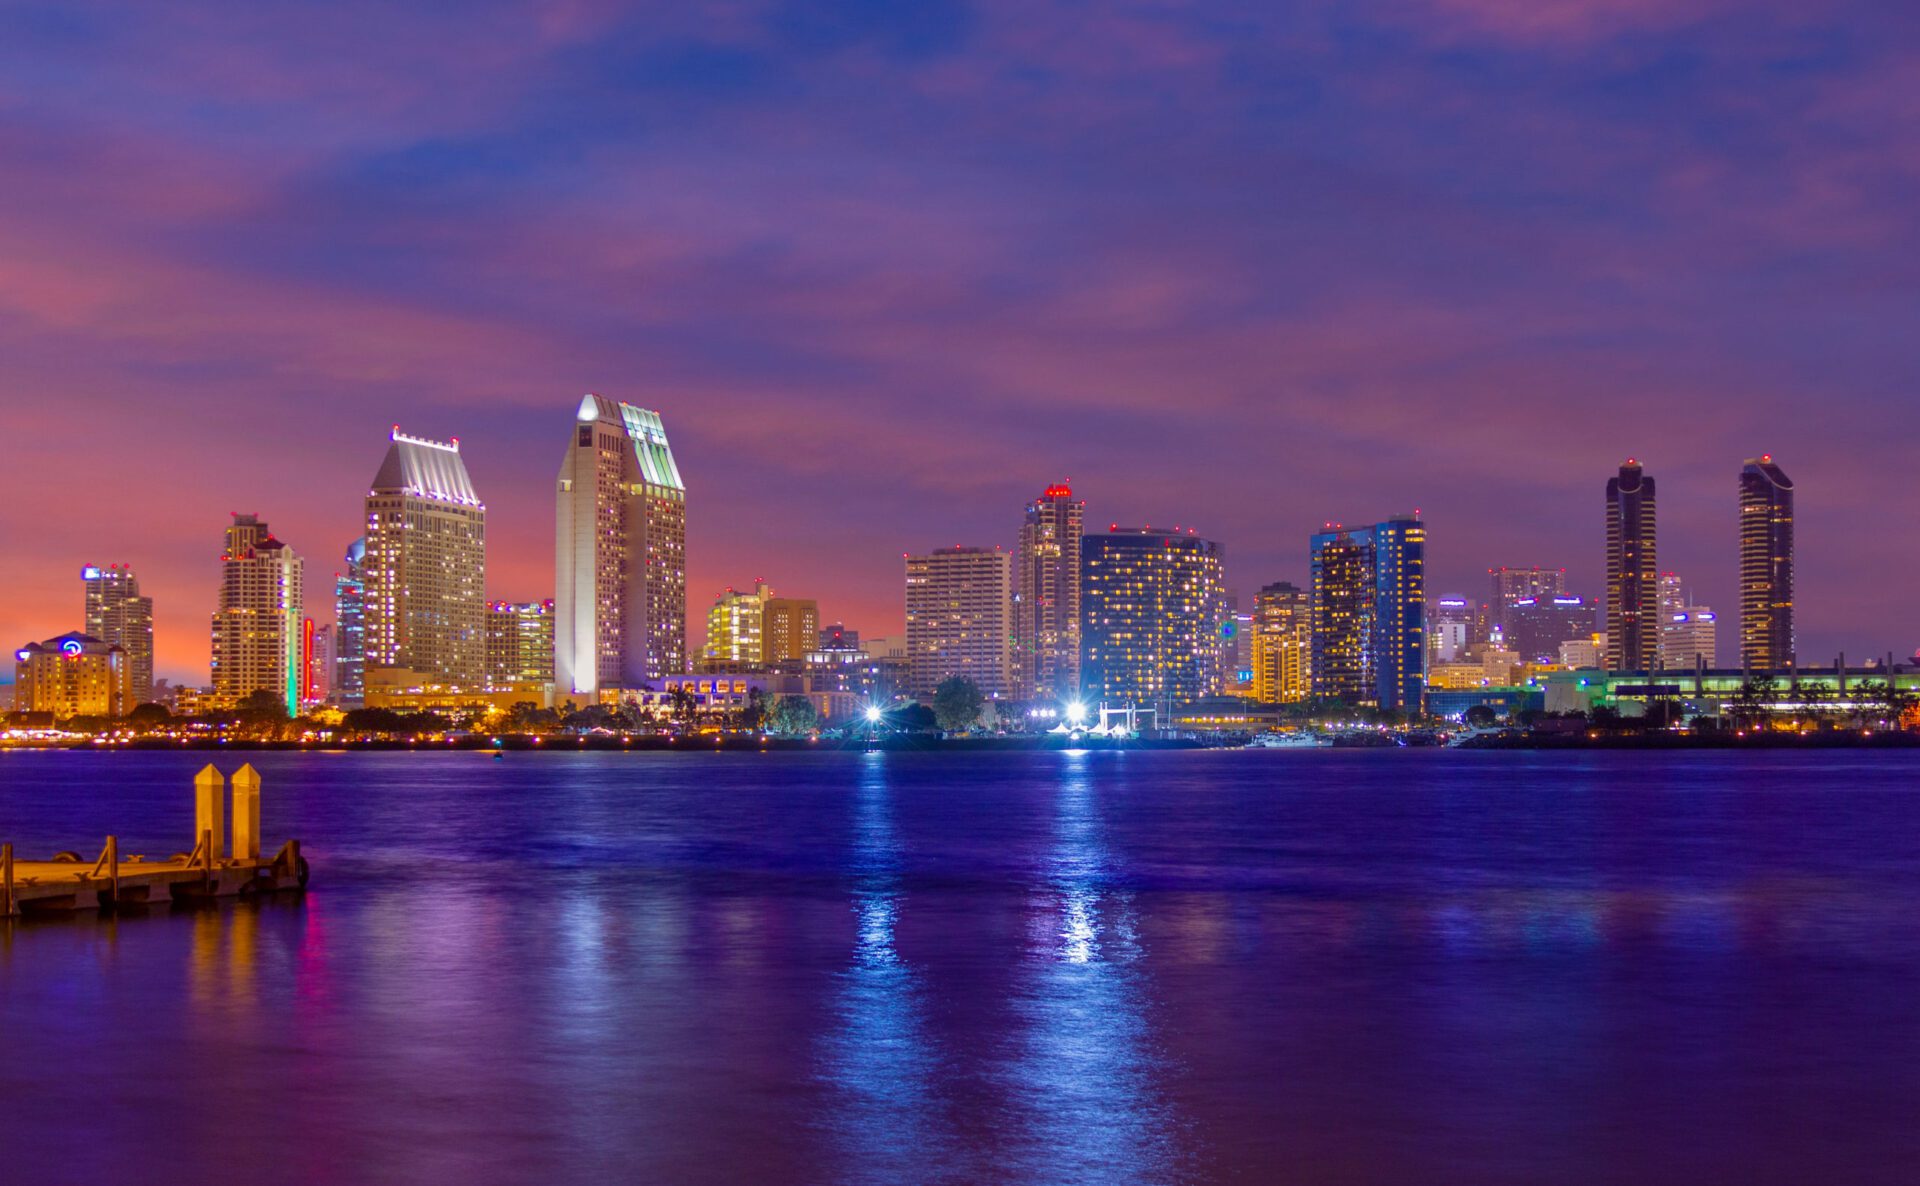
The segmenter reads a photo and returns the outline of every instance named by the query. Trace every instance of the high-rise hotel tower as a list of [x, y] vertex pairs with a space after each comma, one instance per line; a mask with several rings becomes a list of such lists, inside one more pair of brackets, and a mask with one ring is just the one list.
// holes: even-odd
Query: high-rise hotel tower
[[485, 510], [461, 458], [458, 441], [441, 442], [403, 434], [396, 425], [390, 435], [390, 446], [365, 498], [365, 677], [368, 690], [395, 691], [423, 685], [478, 690], [487, 683], [485, 572]]
[[1424, 556], [1427, 529], [1417, 516], [1399, 516], [1367, 528], [1348, 529], [1335, 524], [1311, 537], [1312, 621], [1311, 678], [1314, 694], [1391, 709], [1416, 711], [1421, 707], [1426, 675], [1427, 643]]
[[1193, 534], [1143, 528], [1117, 528], [1085, 537], [1082, 548], [1082, 654], [1079, 672], [1083, 696], [1112, 708], [1129, 705], [1159, 710], [1162, 727], [1171, 708], [1220, 693], [1219, 641], [1226, 608], [1221, 545]]
[[1740, 537], [1741, 646], [1743, 667], [1754, 672], [1771, 673], [1792, 666], [1795, 657], [1794, 616], [1794, 484], [1768, 454], [1746, 461], [1739, 479]]
[[331, 696], [342, 707], [357, 708], [364, 704], [366, 577], [366, 538], [353, 540], [344, 555], [345, 573], [336, 573], [334, 588], [335, 613], [334, 668]]
[[1013, 654], [1016, 694], [1022, 699], [1055, 699], [1074, 695], [1079, 685], [1081, 571], [1084, 501], [1074, 499], [1070, 485], [1062, 483], [1049, 486], [1040, 497], [1027, 505], [1015, 557], [1014, 624]]
[[217, 608], [212, 617], [212, 680], [215, 696], [229, 705], [238, 705], [255, 691], [268, 691], [285, 704], [289, 717], [299, 714], [303, 609], [303, 562], [291, 548], [273, 536], [267, 524], [253, 514], [235, 514], [227, 530]]
[[905, 557], [905, 628], [911, 689], [915, 695], [930, 695], [947, 678], [967, 678], [988, 698], [1002, 698], [1010, 695], [1012, 670], [1011, 653], [1012, 558], [1000, 548], [953, 546], [922, 555]]
[[557, 484], [555, 634], [555, 691], [593, 696], [605, 690], [640, 689], [649, 681], [687, 671], [685, 530], [686, 492], [658, 413], [591, 393], [581, 401]]
[[153, 605], [151, 597], [140, 595], [138, 582], [130, 566], [111, 565], [104, 567], [89, 565], [82, 569], [85, 633], [107, 645], [121, 647], [127, 659], [130, 707], [151, 698], [154, 678]]
[[1653, 671], [1659, 664], [1659, 572], [1656, 553], [1656, 485], [1635, 459], [1629, 459], [1607, 483], [1606, 564], [1606, 664], [1613, 671]]

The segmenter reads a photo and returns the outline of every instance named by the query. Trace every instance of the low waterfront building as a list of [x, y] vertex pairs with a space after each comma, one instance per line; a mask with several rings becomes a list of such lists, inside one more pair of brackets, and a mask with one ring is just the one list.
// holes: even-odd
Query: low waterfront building
[[84, 716], [119, 717], [135, 706], [131, 658], [125, 649], [80, 632], [72, 632], [19, 648], [15, 654], [14, 683], [14, 711], [50, 714], [56, 719]]

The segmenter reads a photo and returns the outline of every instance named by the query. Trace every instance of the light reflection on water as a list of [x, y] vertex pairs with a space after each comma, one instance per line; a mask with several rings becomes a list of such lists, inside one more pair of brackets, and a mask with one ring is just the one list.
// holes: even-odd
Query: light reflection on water
[[[449, 755], [261, 755], [269, 836], [300, 835], [316, 865], [306, 898], [114, 919], [0, 925], [0, 1182], [115, 1182], [133, 1167], [193, 1167], [191, 1179], [321, 1182], [966, 1182], [1691, 1183], [1699, 1181], [1905, 1183], [1920, 1154], [1920, 1009], [1920, 760], [1895, 754], [1843, 761], [1814, 755], [848, 754], [801, 755], [541, 755], [495, 763]], [[130, 850], [173, 851], [196, 759], [185, 754], [0, 756], [0, 838], [40, 853], [116, 830]]]

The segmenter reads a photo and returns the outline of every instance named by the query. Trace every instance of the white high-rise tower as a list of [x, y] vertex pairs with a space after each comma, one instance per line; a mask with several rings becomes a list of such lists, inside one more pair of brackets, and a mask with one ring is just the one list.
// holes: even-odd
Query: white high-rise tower
[[658, 413], [591, 393], [582, 399], [557, 484], [554, 690], [596, 696], [603, 691], [643, 688], [649, 681], [687, 671], [686, 639], [685, 490]]

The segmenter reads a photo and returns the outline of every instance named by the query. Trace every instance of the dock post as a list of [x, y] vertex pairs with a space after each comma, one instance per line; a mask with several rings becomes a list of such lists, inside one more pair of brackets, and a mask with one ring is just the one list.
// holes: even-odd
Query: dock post
[[258, 863], [260, 852], [260, 776], [250, 763], [242, 766], [232, 777], [232, 859], [236, 862]]
[[14, 868], [13, 847], [11, 843], [0, 844], [0, 917], [11, 917], [15, 912], [14, 887]]
[[215, 850], [222, 846], [225, 834], [223, 824], [225, 779], [213, 765], [209, 764], [195, 776], [196, 836], [210, 841], [207, 855], [210, 861]]

